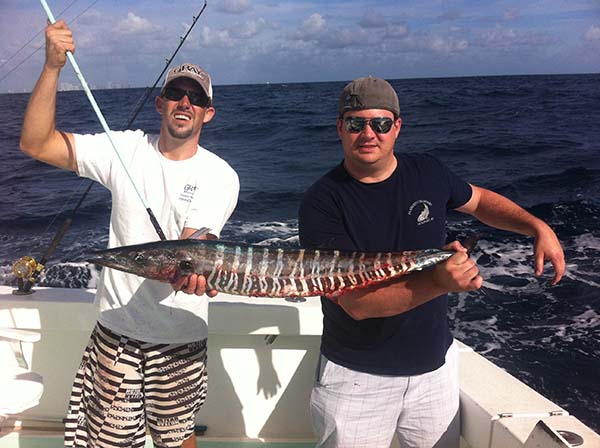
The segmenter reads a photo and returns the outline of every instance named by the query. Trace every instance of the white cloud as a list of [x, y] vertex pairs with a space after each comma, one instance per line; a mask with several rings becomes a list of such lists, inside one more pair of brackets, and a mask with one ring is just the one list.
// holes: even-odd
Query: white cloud
[[468, 42], [465, 40], [443, 39], [442, 37], [433, 35], [435, 36], [430, 36], [427, 42], [429, 49], [435, 52], [440, 53], [450, 53], [463, 51], [468, 48]]
[[498, 26], [496, 28], [483, 31], [480, 36], [482, 42], [488, 46], [496, 47], [511, 46], [513, 42], [518, 38], [514, 30], [502, 28]]
[[399, 38], [403, 38], [409, 35], [409, 31], [407, 27], [404, 25], [389, 25], [386, 29], [386, 34], [388, 37]]
[[[293, 47], [297, 49], [301, 48], [305, 50], [310, 48], [317, 49], [339, 49], [377, 46], [387, 39], [399, 40], [406, 38], [409, 34], [408, 28], [403, 24], [387, 24], [385, 19], [380, 15], [374, 12], [369, 12], [360, 20], [353, 23], [358, 23], [360, 27], [341, 25], [331, 26], [326, 17], [319, 13], [313, 13], [301, 23], [296, 32], [289, 35], [289, 39], [296, 42]], [[372, 31], [377, 28], [377, 32]]]
[[321, 14], [313, 13], [301, 23], [297, 31], [289, 35], [289, 39], [291, 40], [307, 42], [315, 42], [319, 40], [319, 36], [323, 35], [327, 30], [327, 23], [325, 18]]
[[140, 17], [131, 12], [129, 12], [126, 19], [121, 20], [113, 29], [114, 32], [125, 35], [149, 33], [157, 31], [158, 27], [146, 19]]
[[368, 34], [363, 30], [356, 31], [352, 29], [352, 31], [344, 29], [345, 30], [336, 30], [330, 33], [325, 37], [319, 40], [320, 46], [324, 48], [335, 49], [350, 47], [355, 47], [368, 45]]
[[308, 34], [318, 33], [323, 32], [326, 28], [326, 21], [324, 17], [317, 13], [313, 13], [310, 17], [303, 21], [302, 26], [302, 32]]
[[592, 25], [586, 32], [584, 35], [584, 39], [588, 41], [600, 41], [600, 27]]
[[249, 0], [221, 0], [217, 5], [217, 10], [221, 12], [232, 14], [240, 14], [244, 12], [249, 11], [251, 7]]
[[386, 27], [386, 21], [384, 17], [380, 14], [374, 11], [370, 10], [364, 15], [358, 23], [362, 28], [382, 28]]
[[242, 24], [237, 24], [230, 29], [232, 35], [238, 38], [247, 39], [251, 38], [261, 33], [265, 29], [267, 28], [267, 22], [262, 18], [255, 20], [251, 20], [246, 22]]
[[523, 32], [512, 29], [500, 27], [498, 24], [495, 28], [486, 30], [480, 33], [478, 41], [480, 45], [485, 47], [506, 48], [510, 48], [518, 45], [537, 46], [548, 43], [548, 39], [540, 34], [529, 31]]
[[234, 46], [234, 41], [227, 30], [213, 30], [209, 27], [204, 27], [202, 28], [200, 40], [200, 44], [205, 47], [228, 48]]
[[91, 9], [87, 11], [77, 19], [77, 24], [82, 25], [94, 25], [101, 21], [104, 21], [105, 17], [96, 9]]

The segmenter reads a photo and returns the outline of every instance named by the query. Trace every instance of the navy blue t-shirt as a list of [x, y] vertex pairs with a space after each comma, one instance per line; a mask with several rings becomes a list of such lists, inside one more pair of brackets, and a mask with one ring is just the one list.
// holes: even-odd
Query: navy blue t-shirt
[[[304, 195], [299, 212], [299, 231], [301, 247], [308, 248], [372, 251], [396, 251], [438, 248], [446, 244], [446, 212], [464, 205], [471, 197], [472, 191], [470, 185], [458, 177], [434, 157], [423, 154], [395, 153], [399, 165], [391, 176], [382, 182], [366, 184], [352, 178], [341, 164], [317, 181]], [[407, 312], [391, 317], [354, 320], [338, 305], [325, 298], [321, 299], [324, 317], [321, 351], [328, 359], [354, 370], [378, 374], [401, 375], [413, 375], [432, 371], [443, 365], [446, 352], [452, 341], [447, 319], [447, 295], [443, 295]]]

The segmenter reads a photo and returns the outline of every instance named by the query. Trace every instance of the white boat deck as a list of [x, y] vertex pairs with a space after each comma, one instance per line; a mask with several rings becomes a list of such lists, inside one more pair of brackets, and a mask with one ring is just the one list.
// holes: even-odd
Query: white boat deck
[[[242, 447], [300, 448], [314, 445], [308, 410], [308, 401], [318, 354], [322, 322], [320, 302], [315, 297], [296, 303], [280, 299], [250, 298], [220, 294], [211, 301], [209, 319], [209, 394], [196, 422], [207, 427], [205, 435], [198, 437], [201, 448]], [[18, 417], [26, 428], [46, 428], [41, 432], [11, 432], [5, 427], [0, 434], [0, 448], [35, 447], [41, 448], [63, 446], [59, 430], [66, 408], [73, 376], [96, 318], [92, 290], [40, 288], [30, 296], [14, 296], [10, 287], [0, 286], [0, 326], [40, 331], [42, 339], [35, 344], [32, 369], [44, 376], [44, 393], [39, 405]], [[461, 343], [461, 412], [463, 445], [474, 448], [565, 447], [564, 431], [578, 435], [584, 442], [578, 446], [600, 448], [600, 436], [573, 416]], [[547, 435], [553, 441], [535, 445]]]

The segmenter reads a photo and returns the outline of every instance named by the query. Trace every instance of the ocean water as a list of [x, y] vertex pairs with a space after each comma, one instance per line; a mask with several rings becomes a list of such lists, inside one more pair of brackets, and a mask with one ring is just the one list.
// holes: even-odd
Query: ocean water
[[[469, 181], [504, 194], [553, 226], [565, 249], [568, 273], [558, 286], [550, 287], [549, 276], [533, 277], [532, 239], [490, 228], [459, 214], [450, 216], [448, 239], [460, 238], [475, 232], [482, 236], [475, 255], [485, 280], [483, 289], [469, 294], [452, 295], [450, 319], [454, 335], [600, 432], [600, 125], [600, 75], [564, 75], [392, 80], [400, 96], [403, 124], [396, 150], [432, 153]], [[324, 83], [217, 86], [215, 92], [217, 115], [203, 130], [201, 143], [228, 161], [240, 173], [241, 191], [238, 207], [221, 235], [226, 240], [297, 245], [297, 207], [304, 190], [343, 157], [335, 127], [337, 98], [345, 82]], [[28, 94], [4, 94], [0, 96], [0, 145], [3, 156], [0, 166], [0, 283], [14, 285], [11, 266], [21, 255], [41, 256], [89, 183], [74, 175], [29, 159], [18, 151], [18, 140]], [[91, 251], [106, 247], [110, 204], [109, 192], [96, 184], [91, 191], [41, 277], [42, 285], [69, 287], [95, 286], [98, 272], [83, 261]], [[58, 98], [57, 127], [76, 132], [101, 132], [101, 128], [83, 92], [60, 92]], [[140, 89], [100, 90], [94, 93], [112, 130], [124, 128], [144, 91]], [[151, 100], [142, 110], [132, 127], [158, 133], [159, 119]]]

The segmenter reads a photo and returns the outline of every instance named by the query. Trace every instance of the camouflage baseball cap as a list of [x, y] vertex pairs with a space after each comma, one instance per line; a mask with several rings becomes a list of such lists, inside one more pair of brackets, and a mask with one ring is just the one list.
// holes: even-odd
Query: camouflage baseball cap
[[212, 103], [213, 95], [212, 82], [209, 74], [204, 69], [197, 65], [189, 63], [184, 63], [169, 70], [162, 88], [163, 90], [168, 84], [174, 80], [182, 77], [186, 77], [198, 83]]

